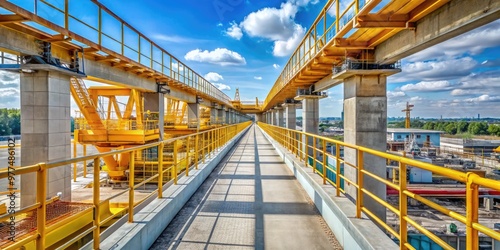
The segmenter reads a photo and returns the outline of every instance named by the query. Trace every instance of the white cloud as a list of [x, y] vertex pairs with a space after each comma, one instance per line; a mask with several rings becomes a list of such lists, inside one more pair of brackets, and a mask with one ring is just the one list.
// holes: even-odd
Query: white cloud
[[451, 95], [454, 96], [459, 96], [468, 95], [471, 93], [462, 89], [455, 89], [451, 91]]
[[241, 28], [233, 21], [233, 22], [229, 24], [231, 24], [231, 28], [230, 26], [225, 33], [229, 36], [237, 40], [240, 40], [243, 35]]
[[152, 37], [154, 40], [158, 40], [173, 43], [189, 43], [204, 42], [208, 40], [199, 39], [196, 39], [179, 36], [174, 35], [154, 34], [153, 33]]
[[414, 102], [423, 100], [424, 99], [418, 96], [413, 96], [415, 97], [411, 97], [410, 100], [410, 101]]
[[0, 92], [0, 98], [7, 97], [15, 96], [19, 96], [20, 93], [18, 89], [17, 88], [13, 88], [9, 87], [10, 88], [2, 88]]
[[500, 96], [490, 96], [485, 94], [475, 98], [470, 98], [463, 100], [466, 102], [500, 102]]
[[403, 97], [407, 95], [402, 91], [387, 91], [387, 96], [388, 98], [392, 98]]
[[211, 82], [217, 82], [224, 79], [220, 74], [214, 72], [210, 72], [208, 73], [203, 77], [207, 80]]
[[403, 91], [439, 91], [448, 90], [451, 86], [451, 84], [447, 81], [422, 81], [415, 84], [407, 84], [401, 87], [402, 92]]
[[245, 32], [252, 37], [259, 37], [274, 41], [273, 55], [278, 56], [289, 56], [295, 49], [303, 38], [305, 32], [305, 28], [295, 22], [295, 18], [299, 7], [304, 6], [310, 3], [314, 4], [318, 3], [318, 0], [293, 0], [281, 4], [280, 8], [263, 8], [246, 16], [240, 25]]
[[222, 23], [218, 23], [217, 26], [218, 27], [222, 27], [224, 25]]
[[258, 80], [262, 80], [262, 77], [260, 76], [255, 76], [254, 79]]
[[279, 69], [280, 67], [281, 66], [277, 64], [273, 64], [273, 66], [275, 69]]
[[227, 84], [217, 83], [213, 83], [219, 90], [223, 91], [227, 90], [231, 90], [230, 86], [226, 85]]
[[185, 59], [189, 61], [194, 61], [206, 63], [217, 64], [222, 66], [235, 65], [246, 65], [246, 59], [236, 52], [229, 50], [225, 48], [218, 48], [212, 51], [196, 49], [188, 52], [185, 56]]
[[435, 59], [441, 59], [457, 57], [465, 54], [476, 55], [480, 53], [485, 49], [500, 46], [500, 20], [496, 21], [454, 38], [429, 48], [413, 55], [407, 58], [408, 61], [415, 61]]
[[478, 64], [472, 57], [464, 57], [462, 58], [451, 59], [440, 61], [424, 61], [404, 64], [402, 68], [402, 72], [391, 77], [391, 82], [402, 82], [414, 80], [424, 80], [429, 81], [444, 80], [455, 79], [458, 77], [463, 77], [468, 75]]

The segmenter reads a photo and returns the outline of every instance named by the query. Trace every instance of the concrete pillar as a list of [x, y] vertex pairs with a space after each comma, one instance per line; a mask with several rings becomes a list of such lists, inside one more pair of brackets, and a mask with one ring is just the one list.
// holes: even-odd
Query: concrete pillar
[[199, 129], [200, 124], [199, 119], [199, 104], [197, 103], [188, 103], [188, 128]]
[[165, 111], [164, 98], [164, 94], [160, 93], [145, 93], [143, 94], [144, 100], [144, 109], [147, 113], [148, 109], [152, 114], [149, 115], [149, 117], [145, 117], [145, 121], [147, 119], [157, 119], [158, 121], [158, 127], [160, 135], [160, 140], [163, 140], [164, 136], [164, 123]]
[[285, 107], [285, 127], [289, 129], [296, 129], [296, 105], [294, 104], [287, 104], [283, 107]]
[[275, 110], [273, 109], [269, 111], [271, 115], [271, 125], [276, 125], [276, 116], [277, 114]]
[[[386, 151], [387, 111], [386, 82], [386, 76], [380, 75], [355, 75], [344, 79], [344, 141], [347, 143], [366, 147], [384, 152]], [[376, 175], [385, 179], [386, 175], [386, 163], [384, 159], [366, 154], [364, 154], [364, 164], [363, 168]], [[364, 188], [370, 191], [383, 200], [386, 200], [386, 185], [364, 175]], [[364, 195], [364, 205], [384, 222], [386, 219], [386, 208], [380, 205], [368, 196]], [[346, 148], [344, 151], [346, 161], [357, 165], [358, 161], [356, 150]], [[345, 176], [352, 180], [357, 180], [357, 170], [348, 166], [344, 165]], [[351, 185], [346, 184], [346, 192], [352, 197], [356, 197], [356, 188]]]
[[222, 106], [221, 108], [217, 110], [217, 118], [216, 120], [217, 124], [221, 125], [225, 123], [225, 114], [224, 109]]
[[276, 110], [277, 126], [284, 127], [284, 112], [283, 107], [282, 109], [281, 107]]
[[210, 121], [211, 125], [215, 125], [216, 123], [217, 117], [217, 113], [218, 113], [216, 108], [215, 107], [211, 107], [210, 110]]
[[225, 111], [225, 124], [230, 124], [230, 115], [229, 111], [230, 113], [229, 109]]
[[[306, 98], [302, 100], [303, 113], [302, 111], [302, 131], [313, 134], [319, 134], [319, 98]], [[310, 147], [307, 151], [306, 144], [303, 144], [303, 148], [304, 152], [308, 151], [308, 153], [312, 158], [313, 151]], [[313, 139], [310, 137], [307, 143], [310, 145], [313, 145]], [[305, 142], [305, 136], [303, 136], [302, 141]]]
[[[70, 76], [58, 71], [43, 71], [41, 70], [34, 73], [21, 73], [20, 81], [21, 99], [21, 133], [22, 137], [20, 165], [24, 166], [44, 162], [50, 162], [67, 159], [71, 158], [70, 107]], [[60, 167], [49, 169], [47, 177], [47, 194], [46, 198], [54, 197], [60, 192], [62, 193], [61, 200], [71, 200], [71, 177], [72, 169], [70, 165], [66, 165]], [[36, 173], [25, 174], [21, 178], [21, 208], [36, 203]]]

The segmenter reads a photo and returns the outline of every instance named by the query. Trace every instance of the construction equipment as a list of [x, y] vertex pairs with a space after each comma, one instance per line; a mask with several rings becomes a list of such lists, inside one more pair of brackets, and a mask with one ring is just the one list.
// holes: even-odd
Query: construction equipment
[[411, 112], [413, 107], [415, 106], [411, 104], [409, 104], [409, 102], [406, 103], [406, 108], [402, 110], [402, 112], [406, 112], [405, 124], [405, 128], [410, 128], [410, 112]]

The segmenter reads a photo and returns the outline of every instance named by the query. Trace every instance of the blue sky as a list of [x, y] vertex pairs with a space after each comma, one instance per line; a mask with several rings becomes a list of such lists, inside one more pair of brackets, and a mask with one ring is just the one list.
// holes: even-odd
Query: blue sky
[[[99, 0], [106, 6], [156, 43], [200, 74], [204, 76], [232, 98], [236, 87], [240, 89], [241, 99], [254, 101], [257, 96], [260, 101], [264, 99], [305, 32], [313, 22], [326, 1], [322, 0], [218, 0], [202, 1], [198, 0], [168, 1], [146, 0], [141, 1], [125, 0]], [[476, 117], [478, 113], [483, 117], [500, 117], [500, 58], [500, 21], [496, 21], [406, 58], [402, 62], [403, 72], [388, 78], [388, 116], [403, 116], [401, 110], [407, 101], [415, 105], [412, 116], [429, 117]], [[0, 76], [0, 107], [19, 107], [19, 76], [3, 72]], [[321, 100], [320, 116], [339, 116], [342, 109], [343, 90], [342, 85], [328, 90], [329, 98]], [[64, 1], [51, 0], [55, 3]]]

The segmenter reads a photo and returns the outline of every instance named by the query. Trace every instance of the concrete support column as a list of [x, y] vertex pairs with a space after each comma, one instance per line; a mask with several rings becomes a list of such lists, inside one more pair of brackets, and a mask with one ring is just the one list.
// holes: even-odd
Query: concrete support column
[[230, 124], [230, 113], [229, 109], [225, 111], [225, 117], [224, 121], [225, 119], [225, 124]]
[[[20, 165], [24, 166], [44, 162], [51, 162], [71, 158], [70, 107], [70, 76], [56, 71], [40, 71], [33, 73], [21, 73], [20, 81], [21, 99], [21, 133], [22, 137]], [[72, 169], [70, 165], [66, 165], [60, 167], [49, 169], [47, 177], [47, 194], [45, 198], [55, 197], [60, 191], [62, 193], [61, 200], [71, 200], [71, 177]], [[21, 178], [21, 208], [36, 203], [36, 173], [25, 174]]]
[[144, 100], [144, 109], [147, 113], [148, 110], [152, 113], [143, 119], [148, 120], [158, 120], [158, 127], [160, 135], [159, 141], [163, 140], [164, 136], [164, 123], [165, 111], [164, 98], [164, 94], [160, 93], [145, 93], [143, 94]]
[[276, 120], [277, 122], [277, 117], [276, 119], [277, 114], [276, 110], [272, 109], [271, 111], [270, 109], [271, 117], [271, 125], [277, 125]]
[[283, 107], [285, 107], [285, 127], [289, 129], [296, 129], [296, 105], [294, 104], [287, 104]]
[[216, 124], [217, 116], [217, 109], [216, 109], [213, 107], [211, 107], [210, 110], [210, 123], [211, 125], [215, 125]]
[[[382, 75], [357, 75], [348, 77], [344, 81], [344, 142], [366, 147], [384, 152], [386, 151], [387, 111], [386, 82], [386, 76]], [[366, 154], [362, 157], [364, 163], [363, 168], [372, 173], [385, 179], [386, 175], [386, 163], [384, 159]], [[364, 174], [364, 188], [370, 191], [383, 200], [386, 200], [386, 188], [385, 184], [381, 183]], [[376, 202], [368, 196], [365, 195], [363, 204], [379, 218], [384, 222], [386, 219], [386, 208]], [[346, 148], [344, 151], [346, 161], [358, 165], [358, 158], [356, 150]], [[352, 180], [357, 180], [357, 170], [344, 164], [345, 175]], [[352, 197], [357, 197], [356, 188], [351, 185], [346, 184], [346, 192]]]
[[221, 108], [217, 110], [217, 118], [216, 120], [217, 124], [221, 125], [225, 123], [225, 113], [223, 108]]
[[[305, 98], [302, 102], [303, 111], [302, 114], [302, 131], [313, 134], [319, 134], [319, 98]], [[308, 151], [308, 155], [312, 157], [313, 153], [312, 154], [312, 149], [307, 150], [306, 146], [307, 145], [303, 144], [303, 148], [304, 152]], [[313, 139], [309, 138], [307, 142], [309, 145], [313, 145]], [[305, 135], [302, 139], [305, 143]]]
[[284, 112], [283, 108], [279, 108], [276, 110], [277, 126], [284, 127]]
[[199, 129], [200, 125], [199, 118], [199, 104], [197, 103], [188, 103], [188, 128]]

